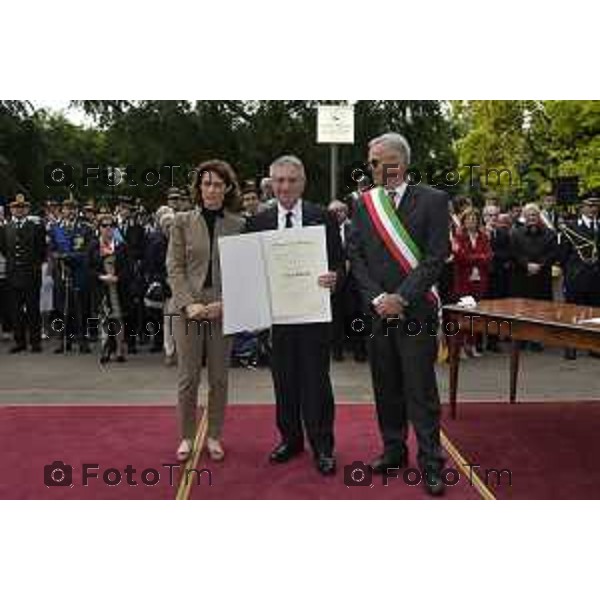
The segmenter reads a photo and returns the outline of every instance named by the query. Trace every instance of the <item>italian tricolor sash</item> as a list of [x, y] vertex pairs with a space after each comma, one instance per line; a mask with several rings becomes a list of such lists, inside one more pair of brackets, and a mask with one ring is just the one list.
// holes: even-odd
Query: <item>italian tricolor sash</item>
[[[377, 187], [363, 193], [363, 200], [370, 218], [377, 232], [383, 241], [387, 249], [396, 260], [405, 275], [417, 267], [422, 257], [422, 253], [398, 217], [390, 199], [383, 187]], [[434, 285], [426, 294], [426, 298], [430, 301], [437, 310], [441, 305], [440, 298]]]

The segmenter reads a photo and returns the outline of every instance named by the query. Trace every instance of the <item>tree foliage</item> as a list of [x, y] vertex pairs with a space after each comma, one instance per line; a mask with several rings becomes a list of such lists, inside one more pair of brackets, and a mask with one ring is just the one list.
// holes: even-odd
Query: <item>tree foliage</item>
[[600, 101], [520, 101], [472, 101], [452, 103], [452, 117], [458, 133], [456, 148], [460, 165], [475, 164], [481, 165], [481, 172], [491, 169], [507, 169], [511, 175], [511, 185], [506, 177], [496, 185], [497, 178], [489, 181], [488, 187], [506, 197], [520, 196], [534, 200], [539, 194], [550, 192], [557, 178], [565, 176], [579, 176], [580, 193], [600, 187]]
[[[154, 203], [161, 202], [166, 186], [185, 184], [189, 170], [205, 159], [217, 157], [230, 161], [241, 179], [259, 179], [267, 174], [269, 165], [276, 156], [289, 152], [300, 156], [306, 165], [308, 180], [306, 196], [322, 203], [329, 200], [329, 147], [316, 143], [318, 101], [291, 100], [285, 101], [88, 100], [71, 102], [95, 120], [94, 128], [76, 126], [62, 116], [35, 109], [28, 101], [0, 101], [0, 195], [9, 196], [21, 190], [38, 202], [49, 196], [65, 196], [72, 192], [78, 198], [124, 195], [144, 198]], [[339, 146], [339, 193], [352, 190], [343, 167], [365, 159], [367, 140], [386, 131], [401, 131], [412, 145], [412, 166], [420, 171], [424, 182], [439, 183], [439, 178], [429, 179], [429, 175], [462, 166], [462, 185], [449, 190], [477, 194], [463, 185], [469, 180], [464, 165], [480, 164], [480, 171], [508, 169], [512, 175], [509, 186], [506, 175], [490, 177], [481, 181], [483, 192], [487, 187], [506, 197], [530, 197], [547, 190], [556, 176], [579, 175], [581, 192], [600, 186], [600, 103], [596, 101], [397, 101], [358, 101], [355, 106], [355, 144]], [[137, 186], [108, 187], [104, 181], [91, 179], [87, 188], [81, 185], [81, 166], [88, 164], [134, 168]], [[76, 168], [74, 187], [47, 188], [44, 179], [44, 166], [59, 160]], [[161, 182], [152, 186], [142, 185], [141, 174], [145, 169], [159, 170], [162, 165], [177, 165], [176, 170], [161, 169]]]
[[[240, 179], [259, 179], [268, 174], [268, 166], [277, 155], [292, 153], [300, 156], [306, 165], [308, 180], [307, 196], [319, 202], [327, 202], [329, 186], [329, 148], [316, 143], [318, 101], [157, 101], [91, 100], [71, 102], [95, 119], [95, 128], [77, 127], [61, 117], [40, 111], [27, 117], [13, 113], [14, 126], [23, 128], [26, 119], [30, 122], [31, 136], [23, 139], [22, 147], [29, 147], [29, 154], [8, 154], [11, 165], [21, 169], [15, 179], [6, 180], [2, 193], [14, 193], [16, 179], [37, 199], [42, 199], [49, 195], [66, 195], [70, 192], [79, 197], [125, 194], [158, 202], [169, 184], [185, 184], [189, 170], [204, 160], [217, 157], [227, 160], [234, 166]], [[340, 167], [338, 187], [342, 194], [351, 190], [344, 176], [344, 165], [365, 159], [367, 140], [387, 130], [401, 130], [412, 143], [414, 163], [436, 162], [443, 167], [454, 164], [451, 125], [443, 113], [441, 103], [436, 101], [361, 101], [356, 104], [356, 144], [340, 147]], [[80, 184], [80, 166], [93, 163], [135, 169], [137, 187], [108, 188], [93, 180], [84, 189]], [[56, 161], [68, 163], [76, 167], [75, 188], [48, 188], [44, 185], [44, 165]], [[180, 166], [174, 170], [162, 169], [160, 185], [142, 186], [139, 177], [145, 169], [158, 169], [165, 164]]]

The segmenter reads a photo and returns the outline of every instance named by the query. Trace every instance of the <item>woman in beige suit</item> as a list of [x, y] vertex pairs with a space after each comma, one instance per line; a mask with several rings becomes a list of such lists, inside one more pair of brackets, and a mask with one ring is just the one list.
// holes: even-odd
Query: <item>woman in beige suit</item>
[[214, 460], [222, 460], [224, 456], [221, 435], [228, 395], [228, 370], [232, 339], [222, 333], [221, 281], [217, 239], [222, 236], [239, 234], [245, 221], [232, 212], [239, 202], [239, 188], [236, 176], [230, 165], [221, 160], [211, 160], [197, 166], [192, 192], [195, 208], [190, 211], [176, 214], [171, 233], [167, 259], [168, 275], [173, 294], [172, 301], [177, 314], [173, 319], [173, 329], [178, 355], [178, 412], [181, 440], [177, 453], [177, 459], [183, 462], [190, 458], [196, 429], [196, 412], [202, 362], [203, 345], [206, 337], [208, 379], [208, 419], [206, 445], [209, 456]]

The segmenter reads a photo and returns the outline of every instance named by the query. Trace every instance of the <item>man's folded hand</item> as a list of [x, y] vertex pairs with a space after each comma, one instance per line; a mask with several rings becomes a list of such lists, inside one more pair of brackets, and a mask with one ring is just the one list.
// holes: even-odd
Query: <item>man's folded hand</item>
[[318, 277], [318, 285], [325, 288], [332, 290], [334, 289], [337, 281], [337, 272], [329, 272]]
[[198, 303], [193, 303], [185, 307], [185, 312], [188, 319], [193, 320], [203, 319], [206, 318], [206, 308], [207, 308], [204, 304]]
[[212, 320], [216, 320], [222, 317], [222, 302], [213, 302], [206, 305], [205, 318]]
[[404, 307], [406, 306], [406, 302], [399, 295], [386, 293], [378, 299], [375, 305], [375, 309], [378, 315], [383, 318], [386, 317], [393, 317], [404, 318]]

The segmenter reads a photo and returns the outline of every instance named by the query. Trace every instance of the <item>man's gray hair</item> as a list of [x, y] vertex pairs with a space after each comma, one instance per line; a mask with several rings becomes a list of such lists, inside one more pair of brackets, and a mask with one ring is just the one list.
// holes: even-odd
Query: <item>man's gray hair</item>
[[288, 164], [292, 165], [296, 167], [301, 171], [303, 178], [305, 178], [305, 173], [304, 166], [301, 160], [297, 157], [293, 155], [285, 155], [278, 158], [271, 163], [269, 171], [270, 176], [273, 177], [273, 172], [276, 167]]
[[523, 207], [522, 212], [524, 213], [527, 211], [535, 212], [537, 215], [541, 214], [541, 210], [537, 203], [528, 203]]
[[407, 166], [410, 164], [411, 152], [410, 146], [405, 137], [398, 133], [392, 132], [387, 132], [371, 140], [368, 145], [369, 148], [381, 144], [398, 153], [402, 158], [404, 165]]

